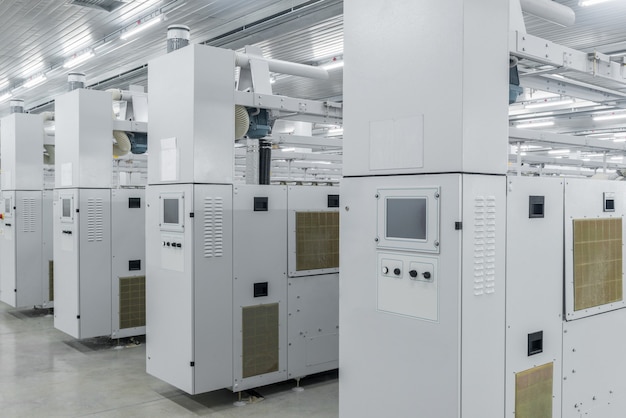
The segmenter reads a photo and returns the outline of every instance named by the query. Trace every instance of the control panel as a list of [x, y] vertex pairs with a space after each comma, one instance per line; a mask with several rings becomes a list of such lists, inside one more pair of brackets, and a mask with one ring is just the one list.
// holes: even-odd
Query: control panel
[[163, 269], [178, 271], [184, 271], [184, 233], [161, 233], [161, 265]]
[[378, 252], [378, 297], [377, 304], [378, 310], [432, 321], [438, 321], [438, 291], [437, 258], [431, 257], [418, 256], [411, 254]]

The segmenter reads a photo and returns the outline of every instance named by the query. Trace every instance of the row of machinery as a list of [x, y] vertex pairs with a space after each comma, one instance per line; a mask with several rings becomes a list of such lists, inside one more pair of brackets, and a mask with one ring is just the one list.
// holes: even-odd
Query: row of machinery
[[[338, 328], [339, 196], [336, 187], [269, 185], [269, 145], [260, 140], [256, 158], [246, 176], [251, 184], [234, 184], [234, 140], [247, 133], [249, 138], [262, 138], [270, 133], [271, 119], [287, 116], [306, 120], [341, 121], [341, 106], [272, 95], [269, 70], [300, 73], [325, 74], [317, 69], [264, 59], [259, 52], [249, 49], [246, 54], [200, 45], [190, 45], [151, 61], [149, 69], [150, 112], [146, 228], [147, 372], [191, 394], [227, 388], [236, 392], [336, 368], [338, 364]], [[238, 65], [241, 69], [238, 85], [233, 89], [233, 75]]]

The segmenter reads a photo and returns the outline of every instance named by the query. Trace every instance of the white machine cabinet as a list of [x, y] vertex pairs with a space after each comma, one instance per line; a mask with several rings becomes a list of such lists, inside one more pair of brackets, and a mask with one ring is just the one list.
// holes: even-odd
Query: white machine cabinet
[[[404, 416], [445, 417], [464, 416], [502, 417], [504, 377], [505, 229], [506, 192], [505, 177], [447, 174], [360, 178], [345, 178], [341, 188], [341, 245], [340, 316], [342, 323], [340, 352], [341, 392], [344, 399], [362, 401], [340, 403], [340, 416]], [[366, 387], [375, 397], [362, 396]], [[378, 399], [397, 399], [383, 405]]]
[[111, 211], [111, 189], [64, 189], [55, 191], [53, 206], [54, 218], [54, 276], [55, 314], [54, 323], [56, 328], [76, 338], [87, 338], [111, 334], [111, 237], [110, 233]]

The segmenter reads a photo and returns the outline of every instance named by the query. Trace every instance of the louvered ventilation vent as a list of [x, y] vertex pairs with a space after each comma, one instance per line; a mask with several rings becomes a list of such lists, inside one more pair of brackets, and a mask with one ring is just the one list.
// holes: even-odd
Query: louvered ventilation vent
[[101, 10], [111, 12], [123, 6], [123, 5], [129, 1], [104, 0], [70, 0], [69, 4]]
[[218, 197], [214, 198], [208, 197], [204, 199], [204, 222], [203, 226], [204, 240], [204, 258], [223, 257], [223, 240], [224, 206], [223, 199]]
[[88, 242], [98, 242], [103, 241], [104, 231], [104, 203], [102, 198], [89, 198], [87, 202], [87, 238]]
[[32, 233], [36, 232], [36, 200], [32, 198], [22, 198], [21, 201], [22, 213], [20, 217], [21, 223], [20, 227], [23, 233]]
[[136, 276], [132, 277], [119, 277], [119, 328], [122, 329], [141, 327], [145, 326], [146, 322], [145, 305], [145, 276]]

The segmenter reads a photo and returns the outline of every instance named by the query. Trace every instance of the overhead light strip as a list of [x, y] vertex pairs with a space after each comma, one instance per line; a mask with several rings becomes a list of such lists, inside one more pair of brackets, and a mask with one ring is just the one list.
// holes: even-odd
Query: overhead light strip
[[158, 15], [158, 16], [151, 19], [147, 21], [140, 21], [131, 29], [122, 33], [120, 37], [121, 40], [125, 40], [153, 26], [154, 26], [162, 21], [162, 15]]
[[41, 75], [31, 78], [24, 83], [22, 87], [29, 88], [30, 88], [38, 85], [46, 81], [47, 78], [46, 78], [45, 74], [41, 74]]
[[621, 113], [617, 114], [611, 113], [613, 114], [595, 116], [593, 117], [593, 121], [605, 121], [622, 119], [626, 119], [626, 113]]
[[66, 68], [71, 68], [79, 65], [86, 61], [94, 56], [94, 54], [93, 50], [89, 50], [89, 51], [83, 53], [75, 56], [66, 62], [64, 63], [63, 67]]

